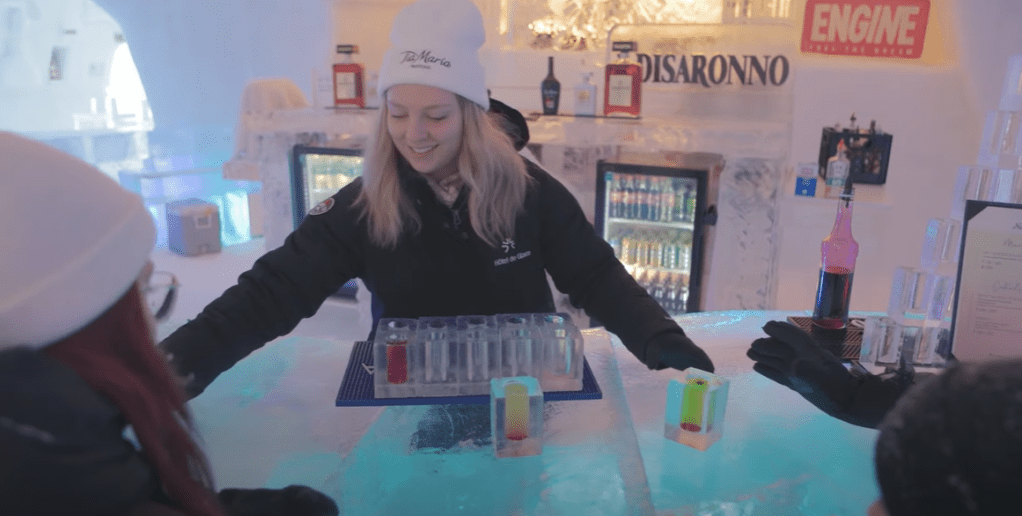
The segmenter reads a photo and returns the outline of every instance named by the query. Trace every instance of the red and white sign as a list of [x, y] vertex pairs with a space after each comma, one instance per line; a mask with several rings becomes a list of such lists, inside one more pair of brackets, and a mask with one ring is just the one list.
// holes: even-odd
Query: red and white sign
[[801, 46], [802, 52], [838, 55], [918, 59], [922, 53], [930, 6], [929, 0], [807, 0]]

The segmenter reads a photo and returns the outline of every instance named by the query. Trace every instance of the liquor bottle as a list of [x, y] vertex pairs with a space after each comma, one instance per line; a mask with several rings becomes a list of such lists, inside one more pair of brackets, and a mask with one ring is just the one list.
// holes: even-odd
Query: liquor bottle
[[850, 166], [850, 162], [846, 155], [846, 147], [843, 140], [839, 140], [835, 155], [828, 159], [826, 174], [826, 185], [825, 196], [828, 198], [839, 198], [844, 190], [845, 184], [848, 180]]
[[858, 245], [852, 235], [851, 227], [853, 190], [849, 182], [839, 200], [835, 223], [829, 235], [823, 239], [821, 246], [822, 263], [818, 288], [812, 320], [815, 325], [825, 329], [843, 329], [847, 324], [851, 289], [856, 257], [858, 253]]
[[333, 65], [334, 85], [334, 106], [354, 106], [360, 108], [365, 108], [365, 102], [363, 85], [364, 69], [362, 65], [353, 62], [352, 55], [359, 52], [358, 45], [337, 45], [336, 50], [340, 57], [339, 62]]
[[541, 91], [543, 110], [543, 115], [557, 115], [559, 106], [560, 92], [560, 82], [555, 78], [553, 68], [554, 64], [554, 60], [553, 56], [548, 56], [548, 74], [545, 79], [541, 82]]
[[641, 107], [641, 90], [642, 74], [641, 65], [629, 59], [629, 53], [637, 50], [634, 40], [628, 42], [613, 42], [612, 50], [618, 53], [618, 60], [605, 66], [605, 86], [604, 115], [609, 116], [618, 116], [636, 118], [640, 117]]
[[574, 114], [578, 116], [596, 116], [596, 85], [591, 82], [592, 72], [581, 73], [582, 81], [574, 87], [575, 99]]

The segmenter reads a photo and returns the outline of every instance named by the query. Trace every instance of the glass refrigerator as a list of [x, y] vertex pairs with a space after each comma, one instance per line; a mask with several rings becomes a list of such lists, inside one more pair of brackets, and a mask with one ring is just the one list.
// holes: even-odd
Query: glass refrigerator
[[[311, 208], [330, 197], [361, 174], [363, 158], [361, 149], [305, 146], [295, 144], [290, 153], [290, 162], [292, 185], [294, 227], [297, 228]], [[353, 278], [343, 286], [334, 296], [338, 297], [355, 298], [358, 291], [358, 284]]]
[[636, 281], [672, 316], [704, 310], [704, 291], [711, 238], [711, 227], [716, 221], [716, 209], [709, 200], [716, 198], [717, 182], [724, 163], [719, 155], [707, 154], [678, 162], [682, 166], [668, 166], [600, 161], [597, 166], [595, 225], [598, 232], [613, 248], [616, 255]]

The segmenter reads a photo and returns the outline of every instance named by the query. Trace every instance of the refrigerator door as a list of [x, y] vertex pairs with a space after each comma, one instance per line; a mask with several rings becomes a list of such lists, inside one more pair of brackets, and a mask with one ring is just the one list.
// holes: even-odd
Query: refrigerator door
[[[291, 161], [294, 227], [297, 227], [312, 208], [333, 195], [361, 174], [363, 160], [360, 150], [352, 149], [315, 147], [297, 145], [291, 151]], [[355, 298], [358, 290], [357, 282], [353, 279], [346, 283], [335, 295], [339, 297]]]
[[596, 229], [614, 249], [616, 255], [636, 281], [672, 316], [702, 310], [700, 291], [703, 284], [704, 234], [705, 219], [708, 208], [708, 172], [704, 170], [606, 162], [602, 161], [597, 165]]

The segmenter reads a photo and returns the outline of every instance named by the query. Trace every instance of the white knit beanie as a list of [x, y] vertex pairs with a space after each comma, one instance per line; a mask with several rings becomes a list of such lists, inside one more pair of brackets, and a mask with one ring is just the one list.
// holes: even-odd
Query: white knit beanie
[[0, 351], [17, 346], [43, 347], [66, 337], [86, 326], [111, 307], [128, 289], [143, 269], [154, 246], [156, 233], [153, 220], [138, 196], [129, 192], [91, 165], [42, 143], [0, 130]]
[[390, 36], [391, 47], [384, 56], [378, 79], [378, 90], [382, 100], [389, 87], [398, 84], [414, 84], [432, 86], [452, 92], [478, 104], [485, 109], [489, 109], [489, 98], [485, 83], [485, 71], [480, 61], [479, 50], [485, 42], [485, 30], [480, 12], [472, 0], [419, 0], [403, 9], [395, 18]]

